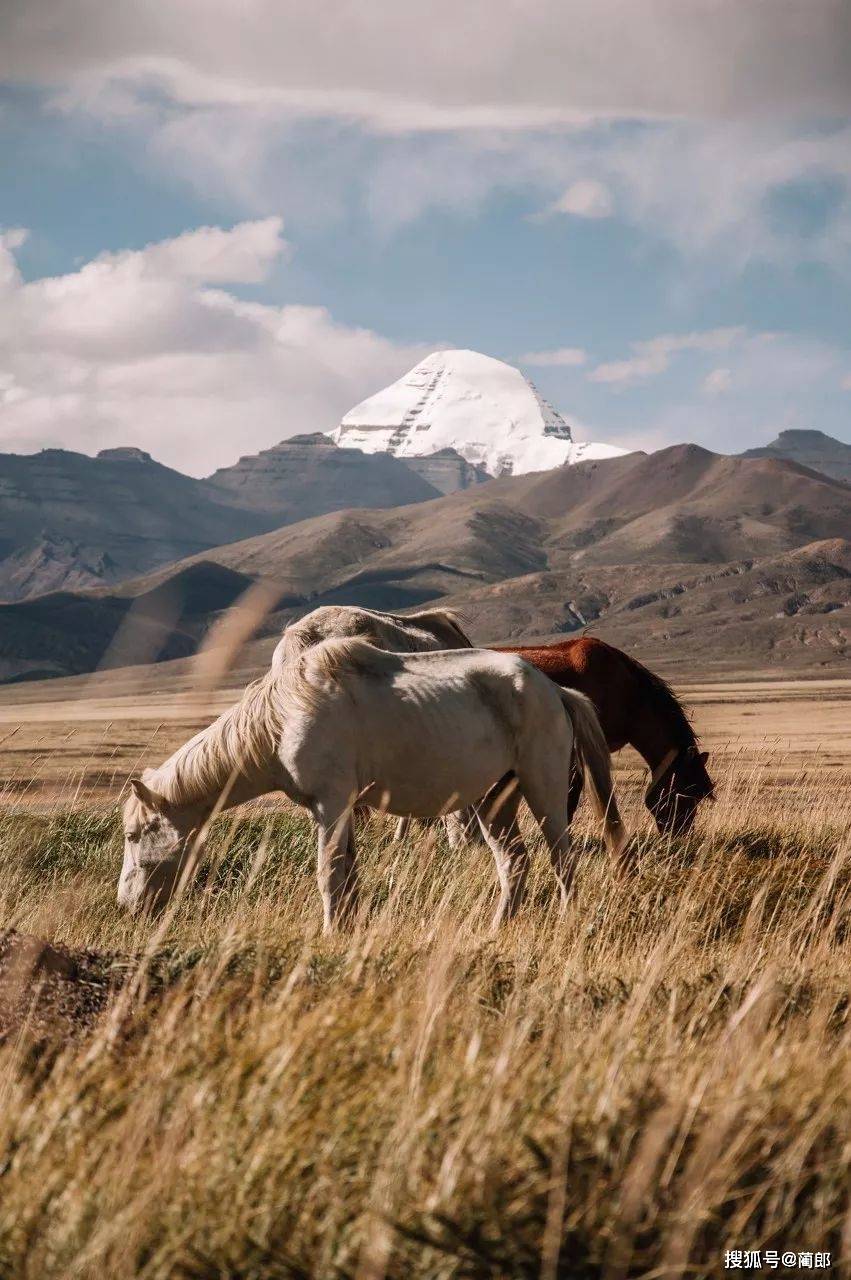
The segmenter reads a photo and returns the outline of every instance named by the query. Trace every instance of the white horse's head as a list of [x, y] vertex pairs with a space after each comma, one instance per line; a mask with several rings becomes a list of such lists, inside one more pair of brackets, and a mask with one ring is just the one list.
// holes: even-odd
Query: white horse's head
[[190, 857], [195, 859], [200, 852], [197, 837], [205, 815], [200, 806], [178, 806], [171, 803], [139, 777], [131, 780], [131, 793], [123, 808], [124, 856], [118, 887], [118, 904], [136, 913], [140, 911], [156, 912], [162, 910], [171, 898]]

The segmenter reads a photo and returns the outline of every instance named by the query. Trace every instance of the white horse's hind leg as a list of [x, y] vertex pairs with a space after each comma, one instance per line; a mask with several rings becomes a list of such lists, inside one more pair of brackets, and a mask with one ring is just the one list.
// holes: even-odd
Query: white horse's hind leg
[[562, 901], [562, 906], [566, 906], [573, 879], [576, 873], [576, 853], [569, 835], [572, 813], [569, 804], [568, 785], [571, 772], [568, 754], [568, 770], [564, 769], [564, 754], [549, 750], [535, 751], [535, 755], [523, 761], [520, 770], [520, 791], [541, 831], [552, 862]]
[[[567, 907], [572, 883], [576, 869], [577, 855], [569, 835], [568, 828], [569, 821], [566, 805], [556, 813], [548, 817], [541, 827], [549, 852], [552, 866], [558, 883], [562, 908]], [[548, 830], [555, 833], [550, 837]]]
[[398, 818], [394, 831], [394, 841], [399, 842], [406, 838], [410, 830], [412, 820], [409, 815]]
[[520, 797], [516, 780], [512, 778], [508, 784], [495, 789], [483, 800], [477, 814], [482, 833], [493, 854], [500, 885], [500, 897], [493, 920], [493, 928], [497, 929], [515, 914], [522, 901], [529, 864], [529, 854], [521, 836], [517, 818]]
[[570, 817], [567, 800], [564, 794], [564, 779], [559, 773], [549, 779], [545, 777], [521, 778], [521, 792], [540, 828], [549, 852], [552, 866], [558, 882], [562, 907], [566, 906], [576, 867], [576, 856], [569, 833]]
[[337, 924], [349, 924], [357, 908], [358, 896], [355, 836], [350, 803], [342, 805], [318, 803], [315, 812], [318, 828], [318, 858], [317, 867], [318, 881], [323, 903], [324, 931], [329, 933]]

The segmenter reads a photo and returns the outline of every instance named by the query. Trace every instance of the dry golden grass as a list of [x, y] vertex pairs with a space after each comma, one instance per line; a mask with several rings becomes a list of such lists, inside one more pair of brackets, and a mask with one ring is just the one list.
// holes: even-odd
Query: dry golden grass
[[[36, 809], [114, 804], [116, 792], [132, 770], [161, 761], [238, 697], [243, 685], [202, 693], [189, 685], [197, 682], [198, 672], [186, 671], [180, 679], [160, 670], [185, 664], [163, 664], [152, 668], [132, 668], [63, 680], [24, 683], [0, 687], [0, 803]], [[817, 758], [822, 771], [846, 778], [850, 762], [848, 725], [851, 721], [851, 679], [831, 678], [760, 680], [749, 678], [677, 685], [677, 691], [694, 713], [695, 727], [716, 761], [718, 753], [734, 757], [737, 764], [760, 765], [766, 783], [788, 785]], [[632, 752], [621, 752], [615, 761], [619, 774], [643, 765]]]
[[0, 1274], [28, 1278], [387, 1277], [585, 1277], [717, 1275], [727, 1248], [830, 1249], [835, 1275], [851, 1252], [851, 1107], [849, 797], [847, 771], [811, 769], [768, 789], [777, 761], [752, 755], [745, 766], [732, 756], [721, 771], [718, 803], [704, 809], [694, 838], [674, 845], [650, 835], [633, 778], [625, 806], [639, 834], [639, 873], [632, 884], [618, 884], [584, 819], [576, 830], [582, 865], [570, 910], [560, 916], [546, 859], [539, 850], [526, 909], [498, 938], [486, 932], [494, 885], [487, 854], [475, 848], [452, 856], [435, 835], [421, 832], [397, 849], [377, 821], [362, 836], [364, 900], [358, 925], [349, 937], [321, 939], [311, 832], [303, 816], [277, 807], [220, 821], [207, 866], [164, 933], [127, 921], [114, 906], [121, 833], [113, 813], [10, 814], [0, 821], [0, 925], [142, 959], [118, 970], [126, 985], [95, 1028], [48, 1052], [24, 1030], [0, 1047]]

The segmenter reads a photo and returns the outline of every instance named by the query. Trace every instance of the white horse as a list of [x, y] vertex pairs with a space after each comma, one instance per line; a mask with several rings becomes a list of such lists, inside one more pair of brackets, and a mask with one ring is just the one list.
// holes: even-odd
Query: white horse
[[[393, 652], [424, 652], [472, 647], [472, 643], [463, 630], [458, 616], [449, 610], [429, 609], [406, 615], [397, 615], [354, 606], [321, 606], [286, 627], [272, 657], [271, 666], [276, 670], [299, 657], [306, 649], [327, 639], [361, 638], [381, 649]], [[466, 810], [459, 813], [448, 814], [442, 819], [450, 849], [457, 849], [466, 839], [477, 840], [481, 839], [474, 810]], [[395, 840], [401, 840], [409, 833], [411, 817], [401, 817], [396, 825]]]
[[568, 835], [567, 782], [574, 748], [585, 767], [610, 851], [621, 856], [626, 840], [612, 788], [609, 752], [592, 704], [582, 694], [562, 689], [517, 656], [476, 649], [408, 654], [386, 653], [359, 639], [325, 641], [249, 686], [240, 702], [176, 752], [163, 766], [131, 781], [132, 793], [124, 807], [124, 861], [118, 889], [118, 902], [134, 910], [164, 906], [184, 872], [191, 873], [210, 813], [277, 789], [312, 812], [318, 825], [318, 871], [326, 930], [350, 918], [357, 904], [356, 852], [352, 813], [357, 804], [396, 814], [431, 817], [472, 805], [495, 858], [501, 891], [494, 926], [512, 916], [521, 902], [529, 858], [516, 821], [520, 796], [526, 799], [548, 846], [563, 901], [567, 898], [575, 866]]

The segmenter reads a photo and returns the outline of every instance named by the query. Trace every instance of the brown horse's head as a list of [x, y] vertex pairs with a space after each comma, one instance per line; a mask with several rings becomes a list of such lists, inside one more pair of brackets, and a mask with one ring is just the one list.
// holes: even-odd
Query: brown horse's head
[[660, 832], [678, 836], [687, 834], [693, 825], [697, 808], [702, 800], [714, 797], [714, 785], [706, 769], [708, 754], [695, 744], [680, 750], [667, 769], [648, 789], [645, 796], [645, 802], [656, 822]]

